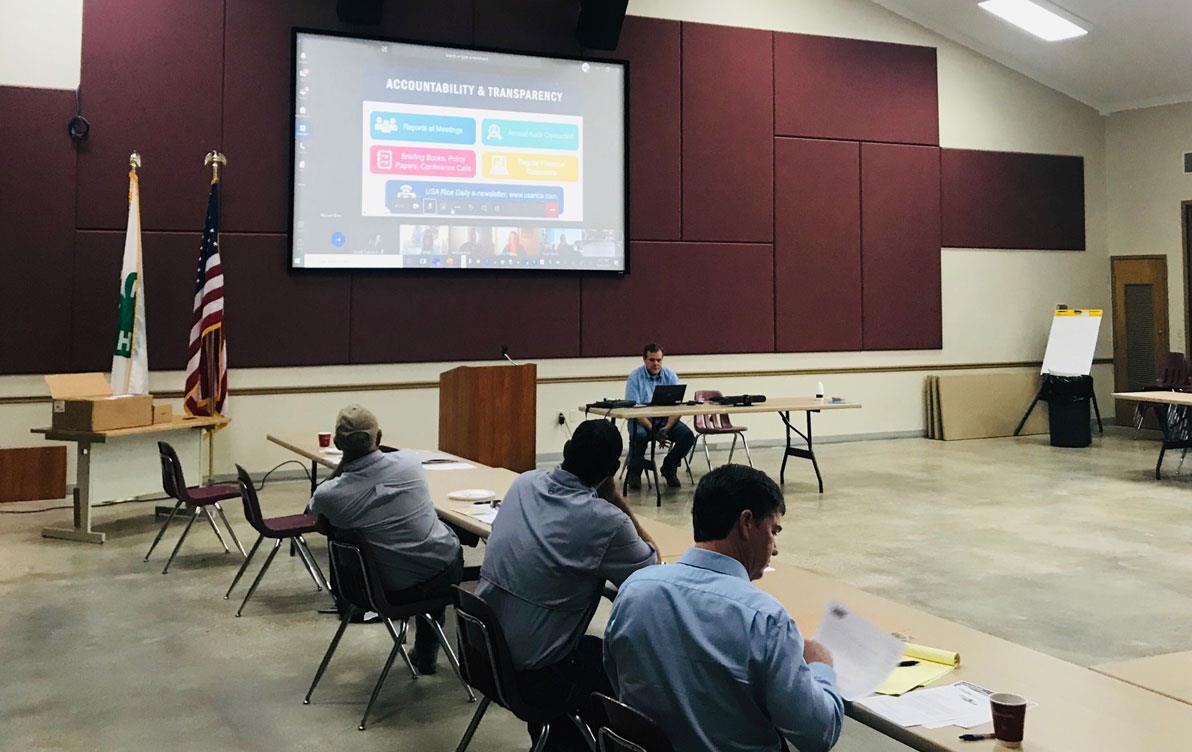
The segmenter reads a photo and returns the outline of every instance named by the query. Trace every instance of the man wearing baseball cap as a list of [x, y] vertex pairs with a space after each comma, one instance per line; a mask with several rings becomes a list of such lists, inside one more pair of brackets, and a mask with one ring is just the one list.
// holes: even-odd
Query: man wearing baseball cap
[[[325, 517], [336, 529], [355, 531], [370, 547], [390, 603], [415, 602], [450, 593], [450, 588], [461, 581], [463, 564], [461, 544], [455, 534], [437, 517], [420, 459], [412, 450], [382, 452], [379, 447], [381, 433], [376, 417], [367, 408], [354, 404], [341, 409], [336, 419], [334, 444], [344, 453], [340, 464], [332, 476], [317, 488], [310, 504], [311, 512]], [[434, 673], [439, 644], [433, 630], [418, 622], [411, 659], [419, 673]], [[441, 624], [444, 619], [444, 608], [431, 615]]]

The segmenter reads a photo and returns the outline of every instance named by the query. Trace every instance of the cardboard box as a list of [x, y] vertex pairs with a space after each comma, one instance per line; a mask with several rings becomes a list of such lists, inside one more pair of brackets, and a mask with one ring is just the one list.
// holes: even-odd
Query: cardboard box
[[174, 417], [170, 403], [155, 403], [153, 405], [153, 424], [169, 423], [174, 421]]
[[56, 430], [79, 431], [101, 431], [150, 425], [153, 421], [153, 406], [152, 397], [148, 395], [130, 395], [112, 396], [106, 377], [101, 373], [47, 375], [45, 379], [49, 387], [53, 401], [52, 426]]

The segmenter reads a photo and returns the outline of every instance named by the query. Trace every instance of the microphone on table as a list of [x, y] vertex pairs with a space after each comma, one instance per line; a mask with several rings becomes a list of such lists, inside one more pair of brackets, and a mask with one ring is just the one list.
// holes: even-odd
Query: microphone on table
[[507, 344], [500, 344], [500, 354], [503, 358], [509, 362], [514, 365], [520, 365], [510, 357]]

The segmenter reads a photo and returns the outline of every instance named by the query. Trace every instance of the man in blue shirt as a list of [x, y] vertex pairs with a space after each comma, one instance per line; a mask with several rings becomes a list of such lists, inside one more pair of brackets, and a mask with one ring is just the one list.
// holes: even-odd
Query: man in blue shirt
[[[565, 696], [574, 709], [581, 709], [593, 691], [611, 692], [603, 670], [600, 638], [584, 634], [598, 605], [606, 581], [620, 585], [632, 572], [657, 562], [657, 547], [630, 511], [612, 478], [618, 468], [622, 447], [621, 433], [606, 420], [591, 420], [581, 423], [563, 449], [563, 465], [550, 471], [534, 470], [519, 475], [505, 495], [488, 541], [476, 594], [492, 608], [505, 632], [521, 695], [532, 704], [547, 704]], [[569, 723], [553, 724], [547, 750], [587, 750], [582, 739]], [[538, 727], [531, 727], [531, 735], [536, 738]]]
[[675, 749], [684, 752], [777, 752], [791, 747], [802, 752], [821, 752], [832, 748], [840, 734], [844, 713], [829, 652], [814, 640], [805, 640], [780, 602], [750, 584], [761, 577], [773, 554], [785, 507], [779, 487], [765, 473], [740, 465], [725, 465], [705, 475], [695, 490], [692, 512], [696, 544], [675, 565], [652, 567], [633, 573], [620, 588], [605, 632], [604, 657], [606, 672], [619, 699], [653, 719], [665, 731]]
[[[675, 416], [668, 418], [638, 418], [629, 422], [628, 430], [630, 439], [627, 487], [637, 490], [641, 487], [640, 475], [643, 468], [645, 451], [651, 437], [662, 446], [671, 445], [659, 470], [670, 488], [681, 488], [677, 472], [679, 465], [694, 445], [695, 437], [691, 430]], [[643, 349], [643, 364], [629, 374], [626, 385], [625, 399], [634, 401], [639, 404], [648, 404], [652, 399], [657, 385], [674, 385], [680, 383], [674, 370], [662, 366], [664, 354], [660, 346], [655, 343], [648, 343]]]

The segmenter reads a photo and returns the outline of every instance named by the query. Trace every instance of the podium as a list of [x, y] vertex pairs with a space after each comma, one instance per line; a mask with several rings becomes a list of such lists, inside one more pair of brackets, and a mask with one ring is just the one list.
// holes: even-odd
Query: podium
[[536, 364], [473, 367], [461, 366], [441, 373], [439, 383], [439, 449], [487, 465], [521, 472], [534, 469], [536, 452]]

